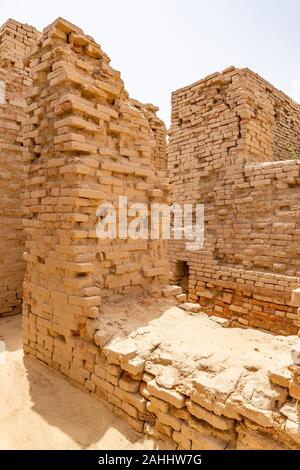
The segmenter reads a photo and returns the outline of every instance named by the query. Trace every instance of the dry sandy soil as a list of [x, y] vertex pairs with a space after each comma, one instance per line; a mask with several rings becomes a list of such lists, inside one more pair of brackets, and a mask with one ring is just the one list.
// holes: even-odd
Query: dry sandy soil
[[131, 429], [127, 424], [116, 417], [107, 410], [103, 404], [79, 390], [75, 389], [62, 378], [36, 361], [23, 357], [22, 344], [21, 317], [17, 316], [0, 320], [0, 449], [121, 449], [152, 449], [158, 446], [151, 441], [143, 439]]

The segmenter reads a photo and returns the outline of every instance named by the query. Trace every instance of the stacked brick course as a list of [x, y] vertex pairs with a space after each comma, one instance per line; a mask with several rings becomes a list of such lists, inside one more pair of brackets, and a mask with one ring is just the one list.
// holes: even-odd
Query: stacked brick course
[[22, 225], [22, 193], [24, 189], [24, 169], [22, 139], [22, 124], [24, 120], [24, 110], [25, 102], [23, 94], [25, 89], [31, 84], [27, 69], [23, 67], [23, 57], [37, 37], [38, 33], [35, 29], [27, 25], [23, 25], [13, 20], [8, 20], [0, 29], [0, 187], [1, 191], [0, 212], [0, 316], [21, 313], [22, 285], [25, 267], [23, 258], [24, 244]]
[[85, 383], [93, 367], [94, 355], [88, 360], [79, 359], [80, 353], [77, 349], [79, 337], [86, 336], [86, 323], [99, 317], [101, 299], [117, 293], [130, 295], [145, 289], [155, 291], [169, 274], [165, 243], [160, 240], [98, 239], [96, 232], [97, 219], [96, 212], [100, 202], [117, 202], [120, 196], [127, 196], [129, 204], [136, 201], [140, 202], [163, 201], [167, 198], [167, 186], [160, 168], [164, 153], [164, 126], [155, 116], [153, 107], [135, 102], [129, 98], [119, 74], [109, 66], [109, 60], [92, 38], [85, 36], [79, 28], [59, 19], [47, 28], [27, 59], [34, 85], [28, 92], [27, 120], [24, 127], [24, 145], [28, 162], [28, 177], [26, 182], [25, 211], [26, 254], [27, 268], [24, 286], [24, 327], [25, 351], [32, 353], [79, 383]]
[[182, 266], [182, 261], [186, 261], [189, 268], [189, 299], [200, 303], [208, 313], [230, 318], [233, 323], [267, 329], [277, 333], [290, 334], [296, 333], [299, 327], [297, 312], [291, 303], [291, 292], [299, 283], [300, 277], [299, 228], [299, 162], [290, 158], [299, 153], [300, 107], [257, 75], [247, 69], [230, 68], [221, 73], [215, 74], [190, 86], [173, 93], [172, 102], [172, 123], [168, 153], [168, 164], [173, 200], [182, 203], [203, 203], [205, 207], [205, 248], [198, 252], [188, 252], [180, 241], [172, 241], [170, 248], [170, 257], [175, 278], [177, 266]]
[[[175, 301], [169, 297], [185, 298], [180, 289], [172, 287], [163, 290], [165, 299], [160, 298], [161, 288], [169, 278], [166, 245], [162, 240], [100, 239], [96, 235], [97, 209], [102, 202], [118, 202], [119, 196], [127, 196], [129, 202], [168, 202], [168, 185], [165, 179], [166, 128], [156, 115], [157, 107], [130, 99], [118, 72], [110, 68], [109, 59], [96, 42], [79, 28], [60, 18], [39, 34], [34, 28], [9, 20], [0, 30], [0, 186], [2, 190], [0, 258], [0, 315], [19, 312], [23, 277], [21, 213], [24, 209], [26, 271], [24, 285], [23, 308], [24, 351], [60, 372], [79, 388], [104, 401], [115, 414], [128, 422], [136, 431], [166, 441], [170, 449], [299, 449], [299, 368], [260, 372], [253, 364], [208, 369], [200, 343], [195, 358], [188, 364], [188, 350], [170, 350], [172, 327], [177, 339], [185, 331], [207, 330], [207, 336], [222, 324], [218, 319], [194, 318], [176, 307], [132, 333], [116, 331], [113, 318], [104, 321], [102, 308], [121, 293], [127, 304], [115, 304], [123, 314], [132, 295], [150, 292], [153, 300], [140, 296], [141, 309], [167, 307]], [[299, 107], [252, 72], [231, 68], [173, 94], [173, 109], [169, 163], [174, 202], [204, 202], [206, 210], [206, 238], [204, 250], [199, 253], [187, 252], [180, 242], [170, 244], [171, 259], [181, 278], [185, 275], [185, 261], [189, 268], [189, 300], [200, 302], [209, 314], [227, 317], [243, 326], [254, 326], [284, 333], [297, 332], [299, 299], [290, 294], [299, 285], [300, 277], [298, 244], [300, 233], [298, 224], [299, 162], [287, 159], [299, 152]], [[286, 352], [290, 339], [285, 337], [284, 361]], [[142, 316], [131, 307], [130, 315]], [[278, 338], [277, 350], [284, 339]], [[24, 93], [28, 102], [24, 110]]]

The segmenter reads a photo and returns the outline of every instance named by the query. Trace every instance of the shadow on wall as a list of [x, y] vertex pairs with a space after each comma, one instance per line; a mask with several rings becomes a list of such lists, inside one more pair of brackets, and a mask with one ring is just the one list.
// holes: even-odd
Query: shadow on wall
[[177, 260], [174, 266], [173, 271], [173, 278], [174, 284], [179, 286], [182, 287], [184, 293], [188, 293], [189, 279], [189, 267], [187, 261], [181, 260]]

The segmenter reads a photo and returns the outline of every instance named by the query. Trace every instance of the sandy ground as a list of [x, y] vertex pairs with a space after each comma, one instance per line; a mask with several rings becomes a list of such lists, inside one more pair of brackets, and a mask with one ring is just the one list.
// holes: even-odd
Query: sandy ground
[[158, 446], [151, 441], [142, 439], [124, 422], [117, 418], [98, 401], [72, 386], [53, 372], [36, 361], [23, 357], [22, 344], [21, 317], [17, 316], [0, 320], [0, 449], [109, 449], [152, 449]]
[[[274, 408], [275, 398], [274, 386], [269, 379], [269, 373], [286, 371], [292, 361], [291, 348], [297, 337], [293, 336], [285, 337], [253, 329], [233, 328], [224, 328], [203, 313], [189, 315], [169, 300], [140, 297], [130, 301], [123, 299], [106, 302], [101, 313], [101, 329], [113, 334], [113, 348], [120, 350], [133, 347], [136, 351], [136, 359], [144, 362], [144, 370], [155, 376], [157, 384], [167, 388], [174, 388], [188, 396], [194, 388], [195, 383], [206, 384], [207, 388], [226, 387], [235, 382], [229, 401], [260, 409], [269, 410]], [[109, 352], [111, 346], [110, 342], [107, 346]]]

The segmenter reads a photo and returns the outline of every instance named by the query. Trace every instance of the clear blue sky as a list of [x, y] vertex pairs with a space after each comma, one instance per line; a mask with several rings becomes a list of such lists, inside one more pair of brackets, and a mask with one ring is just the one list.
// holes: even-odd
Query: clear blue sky
[[298, 101], [300, 101], [300, 62], [298, 53], [300, 41], [300, 0], [108, 0], [50, 0], [46, 3], [35, 0], [10, 0], [1, 3], [0, 18], [2, 23], [9, 17], [34, 25], [40, 30], [60, 15], [79, 26], [88, 34], [94, 37], [111, 58], [113, 67], [121, 71], [127, 89], [131, 96], [145, 102], [151, 102], [160, 107], [160, 115], [169, 125], [170, 115], [170, 97], [171, 91], [191, 83], [209, 74], [231, 65], [251, 68]]

